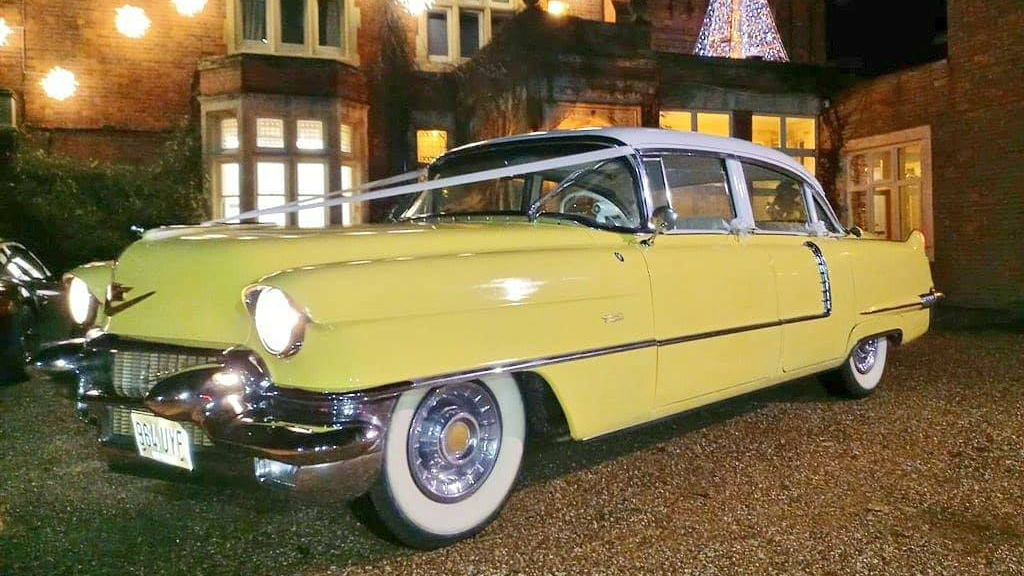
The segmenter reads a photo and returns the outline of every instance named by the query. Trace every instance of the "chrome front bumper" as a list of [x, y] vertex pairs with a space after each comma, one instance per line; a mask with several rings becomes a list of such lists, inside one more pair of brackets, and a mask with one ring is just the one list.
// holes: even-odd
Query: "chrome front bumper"
[[386, 428], [399, 390], [387, 388], [357, 393], [320, 393], [277, 387], [257, 355], [241, 347], [221, 351], [126, 339], [106, 334], [90, 339], [76, 339], [45, 348], [33, 360], [29, 369], [34, 375], [63, 384], [74, 398], [78, 415], [99, 428], [101, 451], [113, 460], [151, 463], [137, 455], [133, 436], [123, 433], [123, 420], [129, 411], [142, 411], [182, 423], [196, 431], [192, 438], [198, 473], [208, 468], [255, 480], [262, 484], [321, 499], [351, 499], [366, 492], [379, 475]]

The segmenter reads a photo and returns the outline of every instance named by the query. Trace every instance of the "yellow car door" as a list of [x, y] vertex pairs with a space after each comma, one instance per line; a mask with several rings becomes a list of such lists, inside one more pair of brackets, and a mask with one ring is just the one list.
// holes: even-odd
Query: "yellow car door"
[[849, 259], [842, 245], [835, 237], [838, 230], [833, 222], [819, 220], [820, 200], [802, 179], [781, 169], [744, 161], [742, 165], [746, 189], [750, 202], [755, 230], [741, 241], [752, 249], [764, 253], [769, 259], [777, 287], [779, 317], [782, 324], [782, 369], [787, 372], [833, 361], [844, 356], [850, 321], [852, 290]]
[[679, 403], [702, 404], [699, 398], [776, 373], [781, 343], [775, 281], [766, 252], [747, 248], [733, 231], [736, 214], [725, 159], [715, 156], [671, 152], [644, 160], [655, 207], [670, 207], [676, 214], [675, 224], [651, 241], [645, 252], [651, 281], [655, 336], [659, 344], [655, 410]]

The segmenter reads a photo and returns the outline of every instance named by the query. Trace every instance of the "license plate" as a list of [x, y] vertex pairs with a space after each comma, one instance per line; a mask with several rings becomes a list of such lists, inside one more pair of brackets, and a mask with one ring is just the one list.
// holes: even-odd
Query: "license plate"
[[138, 452], [141, 457], [148, 458], [166, 464], [189, 470], [193, 469], [191, 442], [188, 433], [180, 423], [143, 413], [137, 412], [131, 412], [131, 419]]

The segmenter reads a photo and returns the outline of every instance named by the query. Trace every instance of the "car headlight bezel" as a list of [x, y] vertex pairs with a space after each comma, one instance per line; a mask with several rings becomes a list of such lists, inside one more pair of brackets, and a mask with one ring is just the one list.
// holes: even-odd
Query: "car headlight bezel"
[[66, 282], [66, 307], [72, 321], [76, 324], [83, 327], [92, 325], [95, 321], [100, 302], [93, 294], [87, 283], [79, 277], [71, 275]]
[[304, 341], [308, 317], [282, 289], [271, 286], [257, 285], [246, 290], [244, 299], [247, 308], [252, 318], [254, 327], [261, 344], [266, 351], [280, 358], [285, 358], [296, 354], [301, 348]]

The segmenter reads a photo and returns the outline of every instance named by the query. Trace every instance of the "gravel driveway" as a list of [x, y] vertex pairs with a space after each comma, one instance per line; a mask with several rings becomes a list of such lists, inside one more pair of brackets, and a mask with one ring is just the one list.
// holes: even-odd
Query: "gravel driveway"
[[883, 390], [864, 402], [829, 399], [814, 380], [803, 380], [641, 429], [585, 444], [567, 443], [533, 447], [520, 486], [495, 524], [474, 540], [432, 553], [412, 552], [385, 541], [358, 521], [365, 506], [322, 506], [293, 502], [263, 491], [196, 484], [184, 485], [113, 474], [93, 457], [91, 430], [72, 416], [70, 402], [56, 398], [45, 384], [31, 382], [0, 389], [0, 574], [185, 574], [201, 576], [220, 574], [627, 574], [1024, 574], [1024, 335], [993, 332], [934, 332], [918, 342], [894, 352]]

